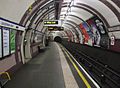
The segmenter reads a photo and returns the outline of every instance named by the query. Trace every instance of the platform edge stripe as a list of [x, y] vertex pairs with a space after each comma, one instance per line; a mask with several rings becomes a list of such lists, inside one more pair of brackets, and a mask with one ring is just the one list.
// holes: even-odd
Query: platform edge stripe
[[[69, 66], [62, 50], [62, 49], [59, 44], [56, 43], [56, 47], [57, 46], [59, 51], [61, 51], [59, 53], [60, 57], [61, 65], [63, 73], [65, 85], [65, 88], [79, 88], [79, 87], [75, 79]], [[69, 74], [66, 73], [69, 72]]]
[[[76, 60], [66, 48], [65, 49], [70, 55], [73, 59], [83, 71], [87, 76], [93, 83], [97, 88], [101, 88], [93, 79], [85, 70]], [[62, 47], [64, 48], [63, 45]]]
[[78, 68], [74, 62], [73, 62], [71, 58], [68, 54], [66, 50], [65, 52], [71, 62], [78, 73], [81, 78], [85, 84], [87, 88], [91, 88], [90, 84], [88, 82], [85, 77], [84, 77], [82, 73]]

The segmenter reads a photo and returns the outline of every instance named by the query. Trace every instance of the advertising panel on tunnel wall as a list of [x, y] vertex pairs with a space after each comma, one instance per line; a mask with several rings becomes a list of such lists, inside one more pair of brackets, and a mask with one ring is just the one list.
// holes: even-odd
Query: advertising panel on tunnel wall
[[93, 44], [93, 37], [91, 29], [90, 29], [86, 23], [83, 23], [83, 26], [85, 30], [86, 30], [89, 37], [88, 42], [87, 44], [92, 46]]
[[84, 24], [80, 24], [80, 28], [84, 37], [84, 44], [88, 43], [89, 37], [89, 36], [83, 25]]
[[9, 43], [10, 39], [10, 35], [9, 28], [3, 27], [2, 26], [3, 34], [3, 56], [6, 56], [10, 54], [10, 44]]
[[101, 35], [100, 34], [94, 22], [94, 20], [90, 19], [88, 20], [87, 21], [88, 25], [92, 28], [91, 29], [93, 36], [93, 44], [99, 46], [100, 44]]
[[21, 32], [25, 31], [25, 27], [22, 26], [18, 24], [8, 20], [0, 17], [0, 58], [2, 59], [7, 56], [8, 56], [13, 53], [15, 52], [15, 46], [16, 48], [15, 42], [16, 44], [15, 40], [16, 34], [17, 31], [21, 31]]
[[106, 29], [101, 19], [100, 19], [96, 16], [91, 19], [93, 19], [96, 26], [101, 35], [105, 35], [107, 33], [106, 30]]
[[12, 29], [10, 31], [10, 45], [11, 53], [15, 52], [15, 42], [16, 30]]

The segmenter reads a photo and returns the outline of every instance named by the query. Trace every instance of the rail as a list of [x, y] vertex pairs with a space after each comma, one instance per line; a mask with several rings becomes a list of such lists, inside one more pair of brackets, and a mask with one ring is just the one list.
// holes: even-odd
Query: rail
[[107, 65], [100, 62], [99, 61], [99, 60], [94, 59], [90, 57], [82, 52], [75, 46], [72, 44], [73, 45], [68, 44], [64, 44], [62, 43], [69, 51], [69, 52], [73, 54], [73, 55], [77, 60], [78, 62], [83, 64], [83, 65], [89, 69], [89, 73], [91, 70], [93, 73], [93, 69], [96, 70], [97, 74], [97, 77], [98, 75], [101, 79], [101, 82], [103, 82], [103, 81], [107, 83], [106, 80], [110, 80], [116, 87], [120, 88], [120, 75], [114, 71]]

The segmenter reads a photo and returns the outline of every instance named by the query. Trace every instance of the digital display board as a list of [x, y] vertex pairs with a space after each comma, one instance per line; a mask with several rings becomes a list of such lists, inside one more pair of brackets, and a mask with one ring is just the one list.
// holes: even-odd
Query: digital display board
[[10, 39], [9, 36], [10, 36], [9, 33], [9, 28], [2, 27], [3, 33], [3, 56], [6, 56], [10, 54], [10, 50], [9, 39]]
[[2, 42], [1, 31], [1, 25], [0, 27], [0, 59], [2, 56]]
[[47, 24], [58, 24], [58, 21], [44, 21], [45, 26]]
[[11, 29], [10, 32], [10, 45], [11, 53], [15, 52], [15, 42], [16, 30]]
[[48, 27], [48, 30], [51, 31], [63, 31], [64, 29], [64, 27], [58, 27], [54, 26], [56, 27]]
[[62, 24], [61, 20], [44, 20], [44, 26], [47, 26], [45, 27], [50, 26], [56, 26], [60, 27]]

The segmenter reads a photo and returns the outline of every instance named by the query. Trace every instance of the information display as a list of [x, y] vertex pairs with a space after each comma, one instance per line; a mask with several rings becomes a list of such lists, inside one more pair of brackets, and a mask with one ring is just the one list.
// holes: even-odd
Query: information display
[[9, 42], [9, 38], [10, 40], [9, 35], [10, 37], [9, 32], [9, 28], [2, 27], [3, 33], [3, 56], [6, 56], [10, 54], [10, 48], [9, 45], [10, 47]]
[[16, 30], [11, 29], [10, 32], [10, 45], [11, 53], [15, 52], [15, 42]]
[[63, 31], [65, 29], [62, 27], [58, 27], [54, 26], [56, 27], [48, 27], [48, 30], [51, 31]]
[[47, 23], [48, 25], [51, 24], [58, 24], [58, 21], [44, 21], [45, 26]]
[[0, 59], [2, 56], [2, 43], [1, 32], [1, 26], [0, 28]]
[[60, 27], [62, 24], [61, 20], [44, 20], [44, 26], [47, 26], [45, 27], [50, 26], [56, 26]]

